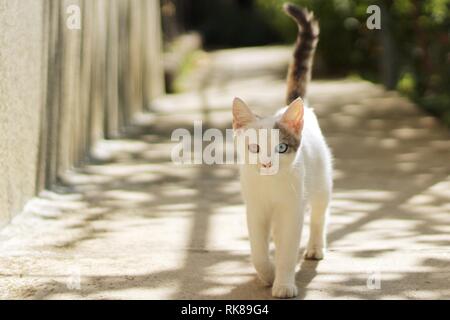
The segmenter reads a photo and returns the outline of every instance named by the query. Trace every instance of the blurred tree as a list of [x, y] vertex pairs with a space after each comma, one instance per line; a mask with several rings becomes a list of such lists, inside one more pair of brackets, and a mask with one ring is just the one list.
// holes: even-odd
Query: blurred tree
[[[341, 76], [351, 74], [358, 74], [368, 80], [381, 82], [389, 89], [397, 89], [411, 97], [426, 109], [442, 118], [446, 123], [450, 124], [450, 62], [449, 37], [450, 25], [449, 12], [450, 0], [290, 0], [314, 11], [320, 22], [321, 32], [316, 61], [320, 71], [328, 76]], [[293, 43], [297, 33], [296, 26], [281, 10], [284, 0], [161, 0], [172, 2], [177, 10], [175, 15], [179, 30], [199, 30], [202, 34], [207, 47], [225, 47], [257, 45], [272, 43]], [[381, 22], [381, 30], [370, 30], [366, 27], [367, 7], [374, 4], [379, 5], [382, 11]]]
[[177, 16], [177, 8], [174, 0], [161, 0], [161, 7], [162, 25], [164, 40], [165, 44], [171, 41], [177, 36], [181, 33], [179, 19]]
[[[321, 27], [321, 34], [318, 50], [318, 60], [322, 62], [328, 74], [357, 73], [369, 80], [380, 81], [389, 89], [396, 88], [411, 97], [427, 110], [443, 119], [450, 126], [450, 60], [449, 35], [450, 25], [449, 12], [450, 0], [313, 0], [294, 0], [293, 2], [313, 10], [319, 19]], [[280, 10], [283, 0], [257, 0], [258, 9], [262, 11], [283, 40], [290, 41], [294, 39], [296, 30]], [[381, 30], [370, 30], [366, 27], [367, 7], [373, 4], [379, 5], [382, 11]]]
[[[173, 6], [175, 11], [173, 24], [176, 24], [178, 30], [196, 30], [202, 33], [206, 47], [231, 47], [268, 44], [280, 40], [277, 34], [278, 33], [258, 10], [255, 10], [255, 0], [162, 0], [162, 6], [169, 2]], [[164, 28], [169, 34], [171, 31], [171, 27]]]

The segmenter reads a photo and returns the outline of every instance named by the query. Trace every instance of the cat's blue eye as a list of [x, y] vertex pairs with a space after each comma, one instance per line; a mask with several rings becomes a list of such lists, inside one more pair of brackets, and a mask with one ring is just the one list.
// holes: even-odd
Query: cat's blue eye
[[255, 153], [259, 153], [260, 148], [258, 144], [249, 144], [248, 148], [250, 152]]
[[288, 145], [285, 143], [281, 143], [279, 144], [275, 147], [275, 151], [279, 153], [285, 153], [288, 149]]

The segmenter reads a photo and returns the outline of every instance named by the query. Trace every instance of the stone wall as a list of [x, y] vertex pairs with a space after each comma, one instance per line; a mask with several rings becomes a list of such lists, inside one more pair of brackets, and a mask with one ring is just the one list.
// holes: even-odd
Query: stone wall
[[89, 156], [89, 151], [96, 140], [120, 136], [122, 128], [130, 122], [135, 113], [144, 111], [149, 108], [153, 99], [163, 93], [163, 81], [159, 0], [0, 0], [0, 227], [10, 221], [13, 216], [21, 211], [26, 201], [45, 188], [52, 189], [64, 172], [73, 167], [82, 165]]

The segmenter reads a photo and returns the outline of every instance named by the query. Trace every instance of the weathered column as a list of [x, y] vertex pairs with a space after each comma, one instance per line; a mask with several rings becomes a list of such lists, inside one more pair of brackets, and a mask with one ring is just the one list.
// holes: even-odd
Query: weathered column
[[142, 0], [142, 11], [141, 9], [143, 30], [142, 32], [143, 68], [142, 82], [143, 84], [143, 96], [144, 108], [151, 109], [151, 103], [155, 98], [160, 96], [165, 92], [164, 83], [164, 73], [162, 61], [163, 61], [162, 40], [160, 9], [159, 1], [152, 1]]
[[[0, 225], [6, 223], [15, 213], [19, 212], [27, 200], [44, 188], [51, 189], [63, 178], [67, 170], [83, 164], [97, 140], [118, 137], [125, 126], [132, 124], [133, 117], [144, 110], [150, 108], [152, 100], [163, 93], [163, 79], [159, 1], [141, 0], [0, 0], [0, 133], [0, 175]], [[81, 19], [79, 27], [72, 24], [74, 15]]]
[[141, 36], [143, 24], [141, 19], [142, 5], [142, 1], [129, 1], [129, 34], [128, 38], [129, 44], [129, 53], [128, 51], [129, 67], [128, 72], [130, 83], [129, 109], [132, 116], [142, 111], [143, 100], [142, 85], [142, 53], [143, 55], [142, 38]]
[[80, 120], [78, 129], [79, 131], [79, 141], [80, 163], [83, 163], [91, 146], [91, 143], [89, 131], [89, 114], [91, 90], [91, 72], [92, 42], [93, 16], [92, 8], [90, 4], [92, 1], [83, 0], [81, 9], [82, 15], [81, 41], [80, 56], [80, 97], [79, 114]]
[[42, 49], [41, 45], [44, 39], [43, 32], [43, 14], [44, 10], [43, 1], [29, 0], [2, 0], [0, 4], [0, 144], [0, 226], [4, 225], [15, 215], [21, 211], [26, 201], [30, 199], [35, 193], [38, 164], [38, 155], [41, 102], [43, 89], [42, 82]]
[[113, 138], [119, 136], [121, 124], [119, 116], [119, 35], [119, 8], [116, 0], [112, 0], [108, 2], [107, 40], [106, 63], [106, 97], [105, 120], [105, 136], [108, 138]]
[[85, 5], [90, 5], [92, 12], [92, 25], [93, 27], [90, 34], [92, 43], [91, 69], [91, 85], [89, 115], [89, 123], [90, 141], [94, 142], [104, 138], [104, 132], [103, 128], [104, 124], [105, 105], [106, 89], [105, 83], [106, 75], [106, 11], [106, 0], [97, 0], [93, 1], [85, 2]]
[[[60, 24], [61, 46], [60, 51], [62, 68], [61, 72], [59, 108], [60, 115], [59, 120], [59, 128], [58, 141], [59, 145], [58, 156], [58, 175], [61, 176], [76, 163], [78, 150], [77, 119], [79, 111], [80, 85], [79, 81], [80, 73], [80, 54], [81, 30], [73, 27], [68, 19], [70, 14], [75, 14], [81, 4], [79, 0], [65, 0], [60, 2]], [[76, 11], [69, 11], [73, 8]]]
[[129, 102], [131, 99], [131, 85], [129, 75], [129, 26], [130, 22], [129, 11], [129, 1], [125, 0], [117, 0], [118, 4], [119, 16], [119, 65], [119, 100], [121, 124], [123, 127], [131, 122], [131, 115], [129, 107]]
[[51, 4], [48, 0], [43, 3], [43, 9], [42, 13], [43, 19], [42, 39], [41, 78], [41, 82], [42, 90], [41, 88], [40, 115], [40, 122], [38, 148], [38, 166], [36, 172], [36, 180], [35, 195], [46, 188], [47, 168], [47, 154], [48, 144], [47, 142], [49, 133], [48, 130], [48, 112], [46, 102], [47, 104], [48, 74], [48, 64], [51, 21]]

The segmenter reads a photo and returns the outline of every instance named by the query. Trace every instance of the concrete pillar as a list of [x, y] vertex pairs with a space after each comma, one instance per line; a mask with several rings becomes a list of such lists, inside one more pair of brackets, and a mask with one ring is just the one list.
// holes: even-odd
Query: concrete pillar
[[38, 194], [42, 190], [46, 188], [47, 165], [47, 153], [48, 145], [47, 141], [48, 137], [48, 121], [47, 100], [48, 64], [51, 21], [51, 3], [47, 1], [43, 3], [43, 10], [42, 14], [43, 18], [42, 41], [41, 74], [41, 87], [40, 116], [40, 122], [38, 148], [38, 166], [36, 172], [36, 181], [35, 194]]
[[4, 225], [15, 215], [22, 210], [24, 203], [34, 195], [36, 187], [36, 181], [38, 166], [38, 159], [39, 133], [41, 116], [40, 112], [43, 91], [42, 78], [42, 44], [44, 40], [43, 29], [44, 6], [42, 1], [30, 0], [2, 0], [0, 4], [0, 144], [0, 226]]
[[159, 1], [153, 1], [141, 0], [142, 4], [142, 24], [143, 28], [142, 35], [142, 43], [143, 73], [142, 77], [144, 106], [147, 110], [151, 109], [151, 104], [154, 99], [165, 93], [164, 82], [159, 80], [164, 78], [164, 71], [162, 61], [163, 61], [162, 38], [160, 7]]
[[116, 0], [108, 2], [107, 50], [106, 59], [106, 92], [105, 125], [105, 136], [108, 138], [113, 138], [119, 136], [121, 123], [119, 117], [119, 56], [119, 8]]
[[90, 59], [91, 67], [91, 86], [90, 97], [89, 120], [90, 141], [93, 142], [104, 138], [103, 123], [106, 100], [105, 102], [106, 93], [105, 95], [106, 55], [106, 4], [106, 0], [87, 1], [84, 5], [89, 5], [92, 11], [92, 29], [90, 35], [92, 43], [92, 51]]
[[49, 18], [49, 28], [47, 38], [49, 40], [41, 45], [48, 45], [47, 52], [48, 56], [43, 58], [46, 62], [47, 66], [46, 79], [46, 95], [45, 99], [46, 119], [44, 120], [46, 133], [45, 145], [40, 146], [45, 149], [45, 187], [50, 188], [56, 182], [58, 171], [59, 137], [59, 124], [60, 86], [62, 65], [61, 42], [60, 11], [60, 1], [49, 1], [47, 7]]
[[61, 67], [60, 95], [59, 104], [59, 126], [58, 139], [59, 149], [58, 154], [59, 156], [58, 175], [61, 176], [77, 162], [78, 149], [76, 145], [78, 144], [77, 119], [79, 111], [80, 95], [80, 85], [79, 81], [80, 73], [80, 59], [81, 29], [72, 29], [67, 25], [69, 17], [72, 13], [67, 11], [74, 5], [81, 9], [79, 0], [65, 0], [60, 2], [59, 13], [61, 44], [60, 42]]
[[[66, 171], [85, 162], [94, 143], [100, 139], [117, 137], [124, 126], [131, 124], [135, 114], [149, 108], [153, 99], [163, 93], [163, 82], [159, 1], [132, 0], [0, 0], [0, 133], [0, 227], [9, 221], [11, 217], [21, 211], [26, 201], [44, 188], [50, 189], [62, 182]], [[67, 22], [75, 13], [68, 8], [80, 10], [81, 25], [79, 29]]]

